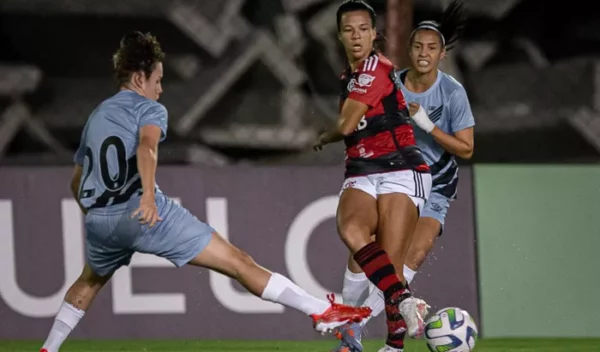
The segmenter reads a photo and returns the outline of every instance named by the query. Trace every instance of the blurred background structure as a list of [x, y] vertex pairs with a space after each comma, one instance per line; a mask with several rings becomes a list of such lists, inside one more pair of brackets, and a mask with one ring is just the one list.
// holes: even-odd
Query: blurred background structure
[[[169, 112], [169, 133], [160, 147], [159, 177], [160, 187], [267, 266], [288, 275], [314, 295], [340, 289], [347, 252], [335, 234], [335, 213], [344, 160], [342, 143], [328, 146], [319, 154], [309, 150], [318, 130], [338, 117], [339, 80], [346, 61], [337, 39], [335, 15], [339, 0], [0, 0], [0, 351], [4, 351], [3, 339], [44, 339], [68, 284], [77, 277], [83, 264], [81, 215], [66, 186], [83, 125], [96, 105], [116, 92], [111, 59], [124, 33], [133, 29], [156, 34], [167, 54], [162, 100]], [[476, 317], [484, 337], [599, 337], [597, 299], [600, 294], [597, 253], [600, 243], [597, 219], [600, 212], [600, 149], [600, 17], [590, 1], [572, 0], [560, 7], [535, 0], [465, 0], [469, 16], [466, 32], [442, 67], [465, 86], [476, 118], [474, 159], [462, 162], [459, 197], [450, 210], [443, 235], [412, 287], [437, 308], [459, 304]], [[189, 269], [172, 270], [168, 262], [136, 255], [130, 267], [120, 270], [92, 308], [94, 314], [74, 333], [76, 338], [315, 339], [304, 316], [258, 301], [218, 274]], [[438, 18], [450, 0], [370, 0], [378, 14], [378, 29], [388, 38], [379, 45], [400, 68], [406, 64], [406, 42], [414, 21]], [[600, 351], [600, 340], [591, 349], [559, 347], [553, 339], [542, 351]], [[369, 337], [384, 336], [382, 324]]]
[[[146, 0], [1, 0], [0, 5], [0, 97], [0, 164], [69, 164], [87, 116], [100, 101], [115, 92], [116, 87], [111, 75], [111, 56], [124, 32], [134, 29], [155, 33], [168, 54], [163, 102], [170, 111], [170, 135], [161, 150], [162, 163], [206, 165], [243, 164], [304, 164], [337, 165], [342, 164], [342, 145], [330, 146], [320, 155], [307, 151], [317, 129], [337, 116], [338, 76], [345, 63], [337, 41], [334, 17], [337, 0], [178, 0], [174, 1]], [[585, 1], [573, 0], [570, 6], [539, 9], [539, 2], [531, 0], [467, 1], [470, 17], [465, 35], [444, 65], [467, 89], [477, 119], [475, 162], [566, 162], [599, 160], [600, 154], [600, 67], [595, 55], [600, 51], [597, 16]], [[405, 52], [405, 39], [412, 21], [439, 17], [448, 0], [371, 1], [379, 14], [378, 27], [389, 39], [381, 43], [385, 52]], [[388, 5], [398, 13], [386, 11]], [[395, 64], [403, 65], [401, 56]]]

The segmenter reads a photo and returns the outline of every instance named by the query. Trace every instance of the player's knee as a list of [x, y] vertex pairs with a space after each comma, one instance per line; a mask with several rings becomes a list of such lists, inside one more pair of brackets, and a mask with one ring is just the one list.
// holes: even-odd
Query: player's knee
[[88, 267], [86, 266], [81, 274], [77, 280], [78, 284], [86, 286], [93, 289], [99, 289], [103, 287], [108, 281], [112, 275], [102, 276], [97, 274]]
[[343, 242], [350, 248], [355, 251], [361, 248], [367, 243], [371, 242], [371, 234], [368, 227], [353, 221], [348, 221], [342, 223], [338, 228], [339, 235]]
[[240, 250], [239, 259], [239, 260], [244, 267], [252, 266], [256, 266], [257, 265], [253, 258], [247, 253], [244, 251]]
[[250, 268], [257, 266], [257, 264], [251, 256], [247, 253], [239, 249], [238, 249], [233, 259], [234, 265], [234, 277], [238, 277], [245, 271]]

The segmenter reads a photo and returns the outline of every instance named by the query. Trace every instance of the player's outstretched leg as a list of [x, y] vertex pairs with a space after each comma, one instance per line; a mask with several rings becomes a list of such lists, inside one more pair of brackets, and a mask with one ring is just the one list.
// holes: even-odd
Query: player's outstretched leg
[[102, 287], [106, 284], [112, 275], [100, 276], [94, 273], [88, 265], [86, 265], [81, 275], [69, 289], [65, 295], [65, 299], [60, 308], [56, 316], [50, 332], [40, 352], [57, 352], [68, 336], [82, 318]]
[[247, 254], [234, 246], [215, 232], [208, 244], [189, 264], [208, 268], [217, 271], [238, 281], [250, 292], [262, 299], [290, 307], [309, 315], [313, 320], [314, 328], [318, 331], [324, 333], [350, 322], [359, 322], [370, 315], [371, 309], [367, 307], [352, 307], [334, 303], [333, 294], [329, 298], [329, 302], [315, 298], [287, 278], [277, 273], [272, 273], [259, 265]]

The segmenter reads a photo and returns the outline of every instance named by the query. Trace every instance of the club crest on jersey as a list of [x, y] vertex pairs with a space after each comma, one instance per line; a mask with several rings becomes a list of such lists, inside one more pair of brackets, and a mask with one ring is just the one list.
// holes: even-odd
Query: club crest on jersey
[[360, 74], [358, 78], [358, 85], [362, 86], [363, 87], [370, 87], [375, 79], [375, 76], [372, 76], [365, 73], [361, 74]]
[[376, 76], [369, 75], [364, 73], [359, 75], [358, 79], [352, 78], [348, 84], [347, 88], [349, 92], [356, 92], [362, 94], [368, 93], [366, 88], [371, 86]]
[[357, 87], [358, 83], [355, 78], [352, 78], [348, 84], [347, 89], [350, 92], [355, 92], [360, 94], [364, 94], [368, 91], [364, 88]]

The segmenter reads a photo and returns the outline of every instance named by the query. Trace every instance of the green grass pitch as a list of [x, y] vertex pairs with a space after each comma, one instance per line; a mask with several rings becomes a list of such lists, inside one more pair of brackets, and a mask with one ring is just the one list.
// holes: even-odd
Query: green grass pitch
[[[336, 341], [299, 342], [281, 341], [158, 341], [149, 340], [129, 341], [97, 341], [69, 341], [62, 347], [61, 352], [188, 352], [269, 352], [273, 351], [282, 352], [329, 352]], [[600, 339], [491, 339], [478, 341], [475, 352], [584, 352], [600, 351]], [[0, 341], [0, 352], [38, 352], [42, 341]], [[428, 350], [423, 341], [408, 341], [404, 352], [427, 352]], [[370, 340], [365, 342], [365, 352], [377, 352], [382, 345], [382, 341]]]

